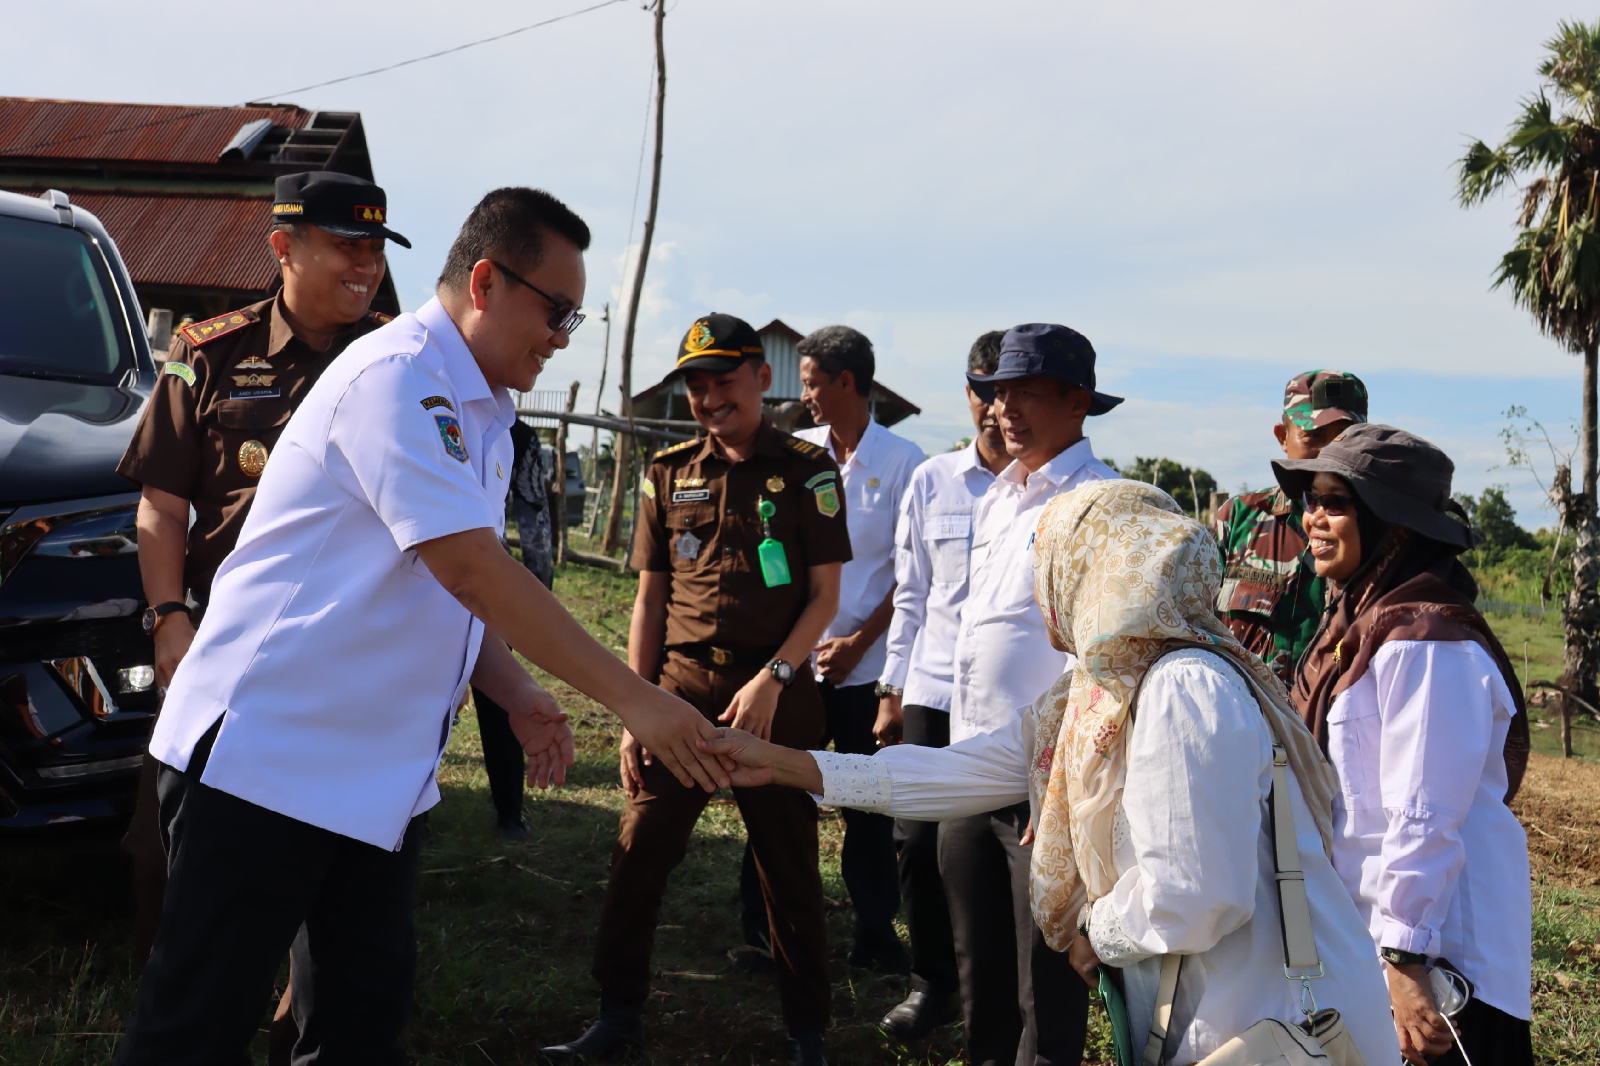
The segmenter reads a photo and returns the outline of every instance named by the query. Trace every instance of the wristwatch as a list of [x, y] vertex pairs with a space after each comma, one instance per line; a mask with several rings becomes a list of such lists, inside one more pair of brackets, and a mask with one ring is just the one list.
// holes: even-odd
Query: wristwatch
[[1389, 947], [1381, 947], [1379, 953], [1384, 960], [1394, 966], [1425, 965], [1429, 962], [1429, 958], [1426, 954], [1411, 952]]
[[763, 667], [778, 681], [782, 687], [787, 688], [791, 685], [794, 679], [794, 668], [786, 661], [775, 656]]
[[180, 611], [186, 614], [191, 614], [191, 609], [186, 603], [179, 601], [169, 601], [146, 609], [141, 620], [142, 629], [147, 634], [153, 634], [160, 619], [165, 618], [169, 614]]
[[904, 691], [903, 687], [890, 685], [884, 683], [880, 681], [875, 685], [875, 694], [877, 698], [881, 699], [887, 696], [902, 697]]

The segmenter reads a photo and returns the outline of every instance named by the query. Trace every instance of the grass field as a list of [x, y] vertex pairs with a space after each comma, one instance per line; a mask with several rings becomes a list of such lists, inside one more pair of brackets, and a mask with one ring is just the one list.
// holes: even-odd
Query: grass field
[[[578, 733], [578, 762], [565, 789], [527, 797], [528, 839], [508, 844], [495, 835], [474, 717], [467, 711], [445, 757], [441, 778], [445, 801], [433, 812], [417, 917], [419, 980], [409, 1046], [418, 1064], [517, 1064], [531, 1061], [531, 1049], [577, 1035], [596, 1012], [588, 955], [622, 799], [616, 777], [614, 719], [571, 690], [552, 682]], [[133, 1000], [126, 879], [114, 854], [0, 856], [0, 1065], [107, 1063]], [[782, 1024], [771, 980], [735, 978], [724, 955], [738, 940], [737, 872], [743, 837], [731, 798], [714, 799], [666, 896], [657, 943], [650, 1064], [782, 1062]], [[1600, 1056], [1600, 766], [1536, 756], [1517, 811], [1528, 827], [1534, 872], [1536, 1040], [1542, 1066], [1591, 1066]], [[941, 1064], [959, 1060], [961, 1029], [949, 1026], [924, 1045], [901, 1050], [884, 1042], [874, 1022], [904, 994], [904, 981], [852, 970], [845, 961], [851, 923], [837, 864], [842, 824], [834, 812], [823, 811], [824, 885], [829, 898], [835, 1016], [830, 1045], [836, 1064]], [[601, 640], [622, 654], [633, 585], [624, 577], [571, 567], [560, 575], [556, 591]], [[1515, 659], [1527, 638], [1534, 672], [1549, 659], [1549, 635], [1506, 626], [1500, 631]], [[1091, 1041], [1091, 1061], [1107, 1052], [1101, 1026]]]

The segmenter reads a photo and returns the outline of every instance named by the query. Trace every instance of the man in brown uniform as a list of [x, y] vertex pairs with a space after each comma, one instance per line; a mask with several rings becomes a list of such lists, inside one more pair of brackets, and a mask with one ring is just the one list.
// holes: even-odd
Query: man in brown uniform
[[[280, 266], [284, 286], [274, 298], [175, 330], [167, 363], [118, 471], [143, 487], [137, 521], [141, 574], [148, 605], [144, 625], [154, 640], [157, 683], [164, 688], [191, 644], [217, 568], [235, 545], [261, 475], [285, 423], [322, 372], [347, 345], [389, 319], [368, 309], [386, 270], [385, 239], [410, 247], [406, 239], [386, 227], [386, 194], [376, 184], [345, 174], [312, 171], [277, 178], [268, 243]], [[154, 761], [146, 758], [132, 827], [123, 843], [135, 865], [137, 961], [142, 965], [159, 926], [167, 863], [157, 828]]]
[[[645, 482], [631, 563], [641, 571], [629, 639], [629, 667], [695, 706], [711, 720], [741, 726], [778, 744], [804, 749], [819, 745], [825, 732], [824, 709], [806, 659], [837, 610], [841, 565], [851, 557], [837, 466], [823, 449], [780, 432], [762, 417], [762, 394], [772, 382], [759, 337], [748, 324], [727, 314], [710, 314], [689, 328], [672, 375], [683, 374], [693, 416], [708, 436], [657, 452]], [[602, 1062], [637, 1051], [643, 1041], [641, 1010], [649, 990], [649, 962], [667, 876], [683, 858], [691, 832], [708, 799], [706, 792], [683, 787], [624, 732], [620, 770], [627, 797], [597, 935], [593, 973], [601, 985], [601, 1019], [577, 1040], [541, 1051], [547, 1062]], [[815, 802], [801, 792], [766, 787], [734, 790], [753, 848], [768, 912], [791, 1062], [825, 1066], [823, 1034], [830, 1012]]]

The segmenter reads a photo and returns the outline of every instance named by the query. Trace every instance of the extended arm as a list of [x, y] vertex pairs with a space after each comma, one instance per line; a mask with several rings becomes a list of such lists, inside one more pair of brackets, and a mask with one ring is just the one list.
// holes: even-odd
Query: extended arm
[[693, 780], [709, 791], [728, 780], [716, 759], [696, 749], [696, 739], [714, 736], [713, 727], [687, 704], [620, 666], [613, 655], [593, 639], [544, 586], [502, 548], [492, 529], [478, 528], [419, 543], [415, 548], [434, 577], [468, 609], [523, 656], [614, 711], [632, 733], [648, 746], [686, 786]]

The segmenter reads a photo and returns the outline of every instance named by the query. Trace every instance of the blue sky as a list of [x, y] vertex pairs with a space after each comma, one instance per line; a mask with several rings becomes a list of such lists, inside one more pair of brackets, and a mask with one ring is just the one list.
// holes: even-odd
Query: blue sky
[[[1524, 525], [1550, 524], [1531, 477], [1503, 467], [1502, 412], [1513, 403], [1553, 426], [1576, 419], [1580, 362], [1547, 341], [1487, 281], [1512, 236], [1510, 199], [1465, 212], [1452, 202], [1453, 163], [1471, 135], [1497, 140], [1535, 82], [1541, 44], [1571, 9], [1543, 2], [1139, 3], [1037, 2], [678, 0], [667, 18], [668, 116], [661, 218], [641, 309], [636, 380], [642, 387], [667, 369], [678, 338], [698, 314], [721, 309], [760, 324], [775, 316], [802, 330], [841, 320], [864, 330], [878, 346], [881, 379], [925, 409], [900, 430], [931, 453], [966, 431], [960, 364], [976, 334], [1028, 320], [1065, 321], [1095, 341], [1104, 387], [1130, 399], [1090, 428], [1097, 450], [1119, 460], [1158, 454], [1209, 469], [1227, 489], [1267, 481], [1276, 406], [1288, 376], [1316, 366], [1355, 370], [1370, 384], [1374, 416], [1422, 433], [1453, 454], [1460, 491], [1507, 485]], [[0, 94], [207, 105], [269, 99], [362, 113], [393, 224], [416, 244], [390, 256], [404, 304], [420, 305], [464, 214], [483, 192], [499, 184], [538, 184], [567, 199], [592, 225], [590, 308], [621, 295], [651, 72], [650, 17], [631, 1], [447, 58], [302, 94], [283, 92], [582, 8], [581, 0], [480, 0], [470, 5], [285, 1], [272, 6], [151, 0], [14, 6], [0, 41]], [[545, 371], [545, 388], [581, 381], [580, 407], [593, 404], [603, 329], [592, 321]]]

